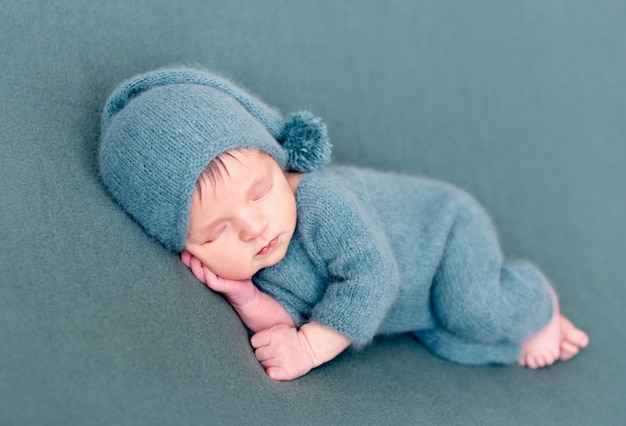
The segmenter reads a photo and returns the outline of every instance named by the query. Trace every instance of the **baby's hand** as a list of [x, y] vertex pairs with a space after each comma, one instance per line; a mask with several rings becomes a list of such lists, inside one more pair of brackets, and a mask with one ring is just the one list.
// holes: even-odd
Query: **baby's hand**
[[313, 321], [303, 325], [298, 331], [295, 327], [282, 324], [274, 326], [256, 333], [251, 339], [251, 344], [255, 350], [255, 355], [265, 368], [268, 375], [275, 380], [291, 380], [306, 374], [312, 369], [334, 358], [351, 344], [350, 339], [338, 332], [316, 321]]
[[186, 266], [190, 268], [194, 276], [200, 281], [208, 286], [212, 290], [224, 294], [234, 306], [242, 306], [252, 301], [256, 295], [256, 289], [250, 279], [246, 280], [232, 280], [223, 278], [218, 276], [214, 273], [196, 257], [187, 252], [181, 253], [181, 260]]
[[255, 351], [255, 356], [261, 363], [270, 377], [275, 380], [291, 380], [299, 377], [305, 374], [318, 365], [313, 358], [313, 353], [305, 335], [294, 327], [281, 324], [259, 332], [252, 336], [251, 340], [251, 344]]
[[276, 301], [271, 297], [263, 293], [256, 287], [251, 279], [243, 280], [233, 280], [220, 277], [215, 274], [196, 257], [184, 251], [181, 255], [181, 260], [192, 272], [197, 279], [208, 286], [212, 290], [223, 294], [248, 328], [254, 332], [269, 329], [278, 324], [284, 324], [294, 327], [294, 321], [286, 310]]

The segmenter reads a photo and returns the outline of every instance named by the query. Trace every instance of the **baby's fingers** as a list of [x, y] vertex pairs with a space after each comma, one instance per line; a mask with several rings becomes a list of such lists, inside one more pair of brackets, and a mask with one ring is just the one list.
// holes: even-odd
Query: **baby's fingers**
[[183, 264], [185, 264], [189, 269], [191, 266], [191, 260], [192, 256], [188, 251], [187, 253], [186, 251], [181, 253], [180, 258]]
[[226, 294], [232, 290], [233, 286], [232, 283], [234, 282], [231, 280], [226, 280], [223, 278], [218, 276], [210, 269], [206, 265], [202, 265], [202, 269], [204, 276], [204, 281], [210, 289], [217, 292]]
[[218, 276], [205, 265], [201, 263], [204, 278], [204, 282], [207, 283], [212, 289], [212, 286], [218, 283]]
[[194, 256], [192, 256], [190, 260], [190, 266], [189, 266], [194, 276], [201, 282], [206, 284], [207, 282], [204, 272], [202, 263], [199, 259]]
[[203, 270], [203, 266], [199, 259], [190, 253], [185, 251], [180, 254], [180, 261], [187, 267], [188, 267], [196, 278], [206, 284], [206, 280], [205, 275]]
[[266, 329], [254, 334], [250, 340], [251, 346], [255, 349], [257, 349], [268, 346], [271, 342], [271, 334], [269, 329]]
[[274, 357], [274, 348], [271, 347], [271, 335], [270, 330], [264, 330], [252, 336], [251, 340], [251, 344], [255, 351], [255, 356], [264, 368], [268, 376], [274, 380], [291, 380], [296, 377], [285, 368], [280, 361], [280, 359]]
[[190, 269], [195, 277], [201, 282], [207, 285], [211, 289], [218, 292], [222, 292], [226, 291], [230, 288], [229, 284], [230, 282], [219, 277], [205, 265], [204, 265], [200, 259], [187, 252], [183, 252], [180, 257], [182, 262]]

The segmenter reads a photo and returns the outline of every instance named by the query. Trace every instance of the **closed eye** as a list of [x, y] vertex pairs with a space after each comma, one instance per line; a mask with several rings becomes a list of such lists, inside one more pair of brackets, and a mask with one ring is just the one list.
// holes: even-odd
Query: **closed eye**
[[220, 225], [214, 229], [210, 231], [207, 238], [205, 243], [210, 243], [214, 241], [220, 237], [226, 228], [226, 227], [225, 223], [224, 225]]
[[259, 186], [253, 191], [252, 196], [252, 201], [259, 201], [262, 199], [267, 195], [268, 195], [271, 190], [273, 185], [270, 183], [266, 183], [268, 184], [263, 184]]

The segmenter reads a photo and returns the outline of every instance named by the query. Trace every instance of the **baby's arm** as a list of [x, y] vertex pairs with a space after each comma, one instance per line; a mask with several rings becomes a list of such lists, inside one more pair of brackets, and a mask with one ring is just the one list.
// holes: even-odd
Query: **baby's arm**
[[181, 260], [192, 272], [196, 278], [205, 284], [212, 290], [223, 294], [238, 314], [246, 326], [255, 333], [279, 325], [283, 325], [294, 328], [295, 324], [292, 318], [280, 304], [268, 295], [258, 290], [251, 280], [229, 280], [217, 276], [196, 257], [184, 251], [181, 255]]
[[311, 321], [298, 329], [284, 325], [279, 325], [255, 334], [251, 340], [251, 344], [255, 350], [255, 355], [264, 367], [271, 378], [277, 380], [291, 380], [306, 374], [312, 369], [333, 359], [351, 344], [350, 339], [338, 332], [315, 321]]
[[298, 331], [292, 318], [282, 306], [268, 295], [260, 291], [251, 280], [229, 280], [217, 276], [198, 259], [187, 252], [182, 252], [181, 261], [190, 268], [195, 277], [214, 291], [223, 294], [249, 329], [256, 333], [251, 340], [251, 344], [255, 350], [255, 355], [264, 367], [268, 375], [275, 380], [290, 380], [302, 376], [314, 368], [334, 358], [351, 344], [350, 340], [341, 334], [315, 321], [305, 324]]

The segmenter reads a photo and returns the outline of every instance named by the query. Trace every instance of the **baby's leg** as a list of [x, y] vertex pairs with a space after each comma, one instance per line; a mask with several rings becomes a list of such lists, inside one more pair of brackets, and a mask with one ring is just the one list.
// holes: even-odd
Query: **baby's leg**
[[456, 335], [445, 329], [440, 327], [432, 329], [419, 331], [411, 333], [425, 346], [431, 351], [442, 358], [455, 362], [472, 365], [496, 363], [501, 364], [509, 364], [514, 362], [519, 359], [520, 353], [520, 348], [518, 344], [507, 342], [498, 342], [488, 343], [472, 340]]
[[433, 281], [432, 294], [433, 310], [441, 325], [455, 335], [469, 340], [491, 344], [504, 341], [521, 343], [522, 352], [517, 362], [532, 369], [549, 365], [558, 359], [567, 360], [576, 355], [588, 342], [588, 336], [560, 314], [557, 297], [542, 273], [529, 263], [505, 261], [501, 252], [495, 231], [488, 216], [474, 200], [469, 198], [461, 198], [459, 212], [450, 232], [443, 258]]
[[488, 343], [506, 341], [519, 343], [547, 325], [552, 315], [552, 302], [548, 282], [538, 269], [526, 262], [513, 262], [504, 260], [491, 220], [478, 203], [468, 196], [460, 195], [458, 213], [450, 231], [442, 259], [434, 278], [431, 293], [434, 313], [441, 325], [456, 335], [472, 340]]

